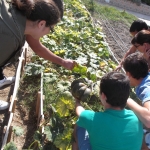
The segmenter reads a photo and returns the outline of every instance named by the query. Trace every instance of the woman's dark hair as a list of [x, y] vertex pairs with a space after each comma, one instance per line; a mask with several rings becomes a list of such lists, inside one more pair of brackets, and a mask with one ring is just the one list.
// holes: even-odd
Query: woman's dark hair
[[132, 32], [138, 32], [145, 29], [146, 31], [148, 28], [148, 26], [144, 21], [140, 20], [135, 20], [132, 24], [129, 31]]
[[127, 57], [125, 59], [123, 63], [123, 67], [125, 70], [125, 71], [130, 73], [133, 78], [137, 79], [137, 80], [141, 78], [145, 78], [147, 76], [148, 72], [148, 64], [146, 60], [143, 56], [142, 54], [138, 53], [134, 53], [132, 54], [131, 54]]
[[46, 26], [50, 26], [56, 24], [62, 19], [63, 15], [63, 4], [62, 0], [12, 0], [12, 4], [19, 10], [20, 10], [22, 14], [26, 16], [26, 18], [32, 21], [43, 20], [47, 21], [46, 22]]
[[123, 108], [126, 106], [126, 103], [129, 96], [130, 91], [130, 87], [129, 80], [127, 76], [125, 74], [113, 71], [114, 72], [110, 72], [103, 76], [101, 80], [100, 87], [100, 93], [104, 93], [105, 94], [107, 98], [106, 102], [110, 104], [111, 106]]
[[136, 44], [144, 45], [142, 44], [146, 43], [149, 43], [150, 45], [150, 32], [147, 30], [143, 30], [139, 32], [134, 36], [134, 37], [131, 42], [133, 45]]

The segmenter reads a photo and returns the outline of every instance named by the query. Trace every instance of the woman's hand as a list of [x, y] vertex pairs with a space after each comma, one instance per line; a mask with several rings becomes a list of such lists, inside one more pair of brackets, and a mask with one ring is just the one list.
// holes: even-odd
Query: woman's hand
[[116, 67], [115, 71], [120, 71], [122, 67], [122, 64], [120, 64]]
[[69, 59], [65, 59], [67, 60], [64, 60], [62, 66], [67, 69], [70, 70], [72, 70], [74, 67], [76, 63], [75, 61]]

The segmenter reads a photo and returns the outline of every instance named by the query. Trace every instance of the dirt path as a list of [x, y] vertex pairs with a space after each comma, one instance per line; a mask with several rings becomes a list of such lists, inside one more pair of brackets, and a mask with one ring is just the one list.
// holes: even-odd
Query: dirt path
[[[7, 108], [6, 110], [0, 111], [0, 147], [1, 147], [4, 136], [3, 130], [4, 132], [4, 127], [7, 126], [9, 117], [9, 112]], [[10, 102], [10, 99], [13, 93], [14, 85], [14, 83], [10, 84], [12, 85], [5, 86], [1, 88], [0, 89], [0, 100], [4, 100], [5, 101]], [[5, 67], [3, 71], [5, 76], [7, 77], [14, 76], [15, 76], [17, 68], [17, 62], [16, 64], [10, 65], [9, 65], [6, 67]], [[30, 62], [30, 58], [32, 54], [33, 53], [31, 49], [29, 49], [27, 53], [27, 63]], [[18, 121], [19, 119], [22, 120], [20, 117], [21, 116], [19, 113], [19, 116], [17, 111], [15, 114], [16, 115], [18, 119], [17, 118], [18, 124], [18, 126], [22, 126], [22, 124], [20, 124], [20, 121]], [[19, 109], [19, 110], [22, 108], [16, 108], [16, 110]], [[22, 110], [22, 114], [24, 113]], [[25, 140], [25, 137], [24, 138]]]

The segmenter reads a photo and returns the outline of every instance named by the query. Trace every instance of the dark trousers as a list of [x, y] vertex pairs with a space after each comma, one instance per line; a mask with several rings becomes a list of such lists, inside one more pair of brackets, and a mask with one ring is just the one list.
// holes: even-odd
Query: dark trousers
[[0, 80], [4, 79], [5, 77], [3, 73], [3, 69], [4, 68], [0, 67]]

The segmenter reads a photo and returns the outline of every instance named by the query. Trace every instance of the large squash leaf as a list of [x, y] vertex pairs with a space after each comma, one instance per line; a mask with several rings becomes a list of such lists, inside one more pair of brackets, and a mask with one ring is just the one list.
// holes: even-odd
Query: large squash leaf
[[57, 100], [56, 103], [55, 107], [57, 112], [58, 112], [60, 116], [69, 116], [70, 115], [69, 111], [73, 109], [75, 105], [74, 104], [74, 99], [69, 91], [66, 91], [60, 95]]
[[69, 150], [69, 149], [71, 145], [71, 138], [73, 130], [74, 129], [68, 128], [66, 128], [63, 132], [63, 133], [58, 135], [54, 141], [54, 143], [56, 146], [57, 147], [61, 150]]

